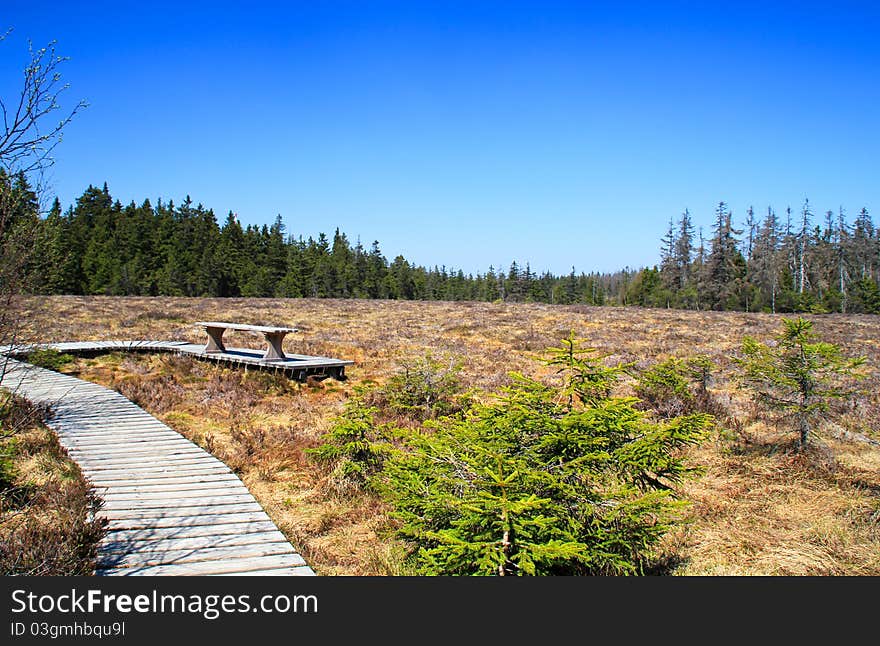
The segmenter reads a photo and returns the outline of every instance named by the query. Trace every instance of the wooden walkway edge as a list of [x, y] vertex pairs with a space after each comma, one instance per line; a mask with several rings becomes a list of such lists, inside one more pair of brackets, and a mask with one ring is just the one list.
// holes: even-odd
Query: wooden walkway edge
[[248, 348], [225, 347], [222, 352], [206, 352], [205, 345], [179, 341], [138, 340], [132, 341], [115, 341], [55, 342], [16, 346], [0, 346], [0, 354], [26, 360], [27, 354], [34, 349], [46, 348], [69, 354], [88, 356], [113, 352], [153, 353], [164, 352], [189, 356], [201, 360], [211, 361], [235, 366], [273, 372], [280, 372], [293, 379], [304, 380], [308, 377], [330, 377], [338, 379], [345, 379], [345, 367], [352, 365], [353, 361], [327, 357], [286, 353], [283, 359], [265, 359], [263, 351], [258, 351]]
[[315, 575], [234, 473], [226, 465], [119, 394], [105, 387], [5, 357], [7, 364], [0, 385], [35, 404], [48, 406], [51, 413], [46, 423], [105, 503], [98, 515], [108, 519], [108, 532], [98, 548], [97, 575]]

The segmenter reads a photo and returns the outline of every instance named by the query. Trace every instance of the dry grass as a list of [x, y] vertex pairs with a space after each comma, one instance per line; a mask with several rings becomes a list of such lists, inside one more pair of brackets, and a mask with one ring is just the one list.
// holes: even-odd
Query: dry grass
[[100, 500], [91, 492], [77, 465], [70, 460], [53, 433], [39, 422], [41, 412], [20, 400], [14, 400], [0, 422], [0, 430], [15, 428], [16, 432], [0, 439], [0, 575], [39, 575], [66, 576], [90, 574], [94, 569], [97, 544], [104, 533], [104, 521], [93, 517], [100, 507]]
[[[880, 440], [880, 317], [813, 315], [816, 331], [851, 352], [866, 356], [872, 375], [860, 385], [864, 392], [841, 405], [839, 426], [829, 424], [808, 456], [790, 450], [790, 437], [755, 416], [754, 406], [733, 384], [730, 357], [746, 334], [766, 339], [780, 329], [779, 315], [515, 304], [330, 300], [55, 297], [41, 300], [29, 322], [32, 337], [40, 340], [171, 339], [201, 341], [201, 331], [188, 325], [197, 319], [292, 325], [303, 331], [289, 336], [285, 344], [292, 351], [354, 360], [347, 382], [328, 381], [299, 384], [261, 373], [243, 372], [167, 355], [139, 356], [114, 355], [79, 361], [73, 368], [81, 377], [114, 387], [174, 428], [223, 459], [236, 470], [267, 512], [320, 574], [384, 574], [401, 572], [399, 548], [380, 534], [386, 519], [381, 504], [369, 496], [346, 497], [329, 485], [327, 472], [306, 456], [359, 383], [384, 383], [400, 363], [432, 353], [462, 356], [465, 385], [493, 392], [505, 384], [512, 369], [536, 376], [549, 376], [533, 357], [572, 331], [615, 361], [631, 361], [641, 368], [671, 356], [709, 355], [721, 370], [709, 390], [726, 412], [723, 428], [712, 441], [692, 451], [692, 461], [705, 467], [705, 474], [681, 491], [693, 503], [681, 528], [669, 535], [663, 546], [676, 574], [879, 574], [880, 566], [880, 447], [865, 440]], [[253, 337], [230, 335], [231, 343], [260, 347]]]

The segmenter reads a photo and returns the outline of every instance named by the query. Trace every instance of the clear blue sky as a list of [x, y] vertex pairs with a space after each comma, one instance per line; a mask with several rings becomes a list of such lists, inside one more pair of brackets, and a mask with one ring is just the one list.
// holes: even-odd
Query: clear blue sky
[[339, 228], [368, 245], [377, 238], [389, 259], [399, 253], [422, 265], [444, 264], [471, 271], [528, 260], [536, 271], [608, 270], [654, 264], [667, 221], [686, 208], [707, 228], [717, 201], [726, 200], [740, 221], [748, 206], [798, 209], [808, 196], [817, 214], [843, 205], [852, 217], [861, 207], [880, 209], [880, 4], [845, 2], [678, 3], [434, 2], [69, 2], [3, 0], [0, 23], [16, 30], [0, 48], [0, 93], [16, 92], [28, 37], [38, 45], [57, 38], [59, 53], [72, 57], [63, 69], [69, 100], [84, 98], [92, 104], [70, 125], [59, 151], [51, 180], [65, 208], [90, 184], [107, 184], [121, 202], [191, 197], [214, 210], [221, 223], [229, 209], [238, 212], [243, 223], [270, 223], [280, 212], [290, 232], [307, 236]]

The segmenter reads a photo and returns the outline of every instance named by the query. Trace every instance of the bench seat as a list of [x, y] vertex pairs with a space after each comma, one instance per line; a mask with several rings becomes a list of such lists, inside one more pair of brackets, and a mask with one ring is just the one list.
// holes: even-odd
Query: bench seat
[[286, 358], [282, 348], [283, 339], [288, 333], [297, 332], [298, 328], [286, 327], [253, 325], [229, 322], [204, 321], [194, 323], [194, 325], [203, 328], [209, 337], [204, 352], [209, 353], [226, 352], [222, 339], [225, 330], [244, 331], [263, 335], [268, 344], [263, 360], [282, 360]]

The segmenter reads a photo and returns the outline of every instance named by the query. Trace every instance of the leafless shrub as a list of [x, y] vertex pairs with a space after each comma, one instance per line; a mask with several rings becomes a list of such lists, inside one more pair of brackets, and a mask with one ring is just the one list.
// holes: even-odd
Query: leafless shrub
[[[14, 438], [9, 436], [0, 441], [0, 557], [0, 575], [90, 575], [94, 568], [97, 545], [104, 532], [105, 520], [94, 518], [102, 504], [82, 476], [77, 466], [69, 459], [53, 433], [38, 424], [39, 409], [17, 398], [1, 418], [4, 426], [10, 423], [18, 429]], [[39, 482], [35, 482], [26, 473], [19, 473], [21, 464], [29, 460], [35, 465], [40, 475]]]
[[184, 399], [185, 390], [173, 375], [161, 375], [155, 378], [130, 378], [117, 381], [114, 387], [121, 394], [142, 408], [158, 413], [169, 411]]
[[305, 463], [303, 449], [308, 447], [310, 443], [302, 441], [295, 429], [291, 427], [271, 427], [267, 429], [248, 427], [233, 427], [230, 432], [230, 440], [229, 447], [222, 456], [228, 467], [239, 473], [251, 468], [255, 468], [260, 478], [267, 481], [273, 480], [276, 471], [290, 465], [301, 465]]
[[141, 313], [136, 317], [135, 321], [165, 321], [184, 322], [188, 320], [187, 318], [188, 314], [184, 312], [176, 310], [171, 311], [165, 309], [158, 311], [154, 310], [150, 310]]
[[18, 396], [0, 391], [3, 397], [0, 401], [0, 440], [16, 435], [35, 426], [49, 414], [49, 408], [44, 405], [36, 405], [29, 401]]
[[60, 576], [87, 575], [93, 573], [98, 542], [105, 532], [105, 521], [94, 517], [102, 504], [82, 478], [70, 481], [53, 480], [41, 486], [25, 511], [8, 519], [0, 527], [0, 575], [45, 575]]

